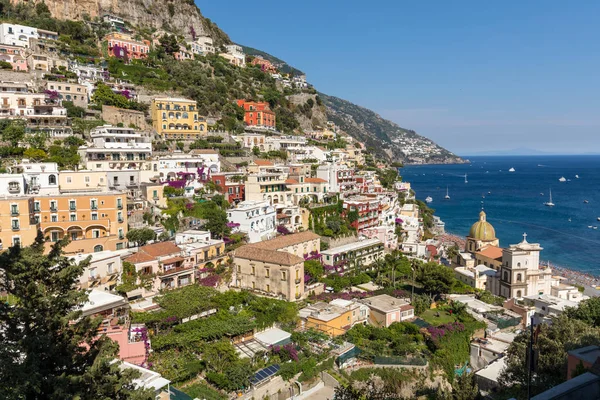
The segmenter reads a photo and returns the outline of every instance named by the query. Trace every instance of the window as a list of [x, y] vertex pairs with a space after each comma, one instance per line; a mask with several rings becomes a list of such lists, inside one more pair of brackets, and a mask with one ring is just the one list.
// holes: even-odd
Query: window
[[74, 200], [70, 200], [69, 203], [69, 208], [71, 211], [76, 210], [76, 201]]
[[89, 176], [85, 176], [84, 179], [86, 183], [89, 183], [90, 181], [90, 177]]
[[123, 243], [117, 243], [116, 246], [116, 250], [121, 250], [125, 247], [123, 247]]
[[515, 297], [520, 298], [522, 297], [522, 293], [521, 290], [518, 290], [517, 292], [517, 296]]
[[91, 219], [94, 220], [98, 220], [98, 214], [96, 213], [92, 213], [91, 215]]
[[94, 229], [96, 230], [92, 230], [92, 238], [100, 238], [100, 230]]
[[270, 286], [268, 283], [266, 286], [266, 292], [270, 293]]
[[33, 211], [36, 212], [40, 212], [40, 202], [35, 200], [34, 205]]
[[51, 241], [54, 242], [58, 242], [59, 238], [59, 232], [55, 231], [51, 232]]
[[71, 232], [71, 240], [73, 241], [77, 240], [77, 232]]
[[103, 251], [103, 246], [101, 245], [97, 245], [95, 246], [94, 247], [94, 252], [99, 252]]
[[252, 289], [255, 289], [256, 287], [256, 286], [255, 282], [252, 282]]
[[51, 222], [58, 222], [58, 215], [56, 214], [52, 214], [51, 217]]
[[56, 175], [49, 175], [48, 180], [50, 185], [56, 185]]
[[522, 282], [522, 274], [520, 273], [518, 274], [517, 274], [516, 278], [517, 282]]
[[20, 246], [20, 237], [13, 237], [13, 246], [15, 247]]
[[269, 269], [265, 269], [265, 274], [267, 275], [265, 275], [268, 279], [270, 276], [270, 271]]
[[254, 275], [255, 275], [255, 268], [256, 267], [252, 266], [252, 270], [251, 274]]
[[18, 206], [17, 204], [12, 204], [11, 207], [11, 215], [19, 215], [19, 211]]
[[13, 219], [11, 223], [13, 231], [14, 230], [19, 230], [20, 228], [20, 224], [18, 219]]
[[89, 275], [90, 279], [96, 279], [98, 277], [97, 272], [97, 268], [90, 268], [89, 271]]
[[72, 222], [77, 220], [77, 217], [75, 213], [71, 213], [73, 214], [70, 214], [70, 221], [72, 221]]

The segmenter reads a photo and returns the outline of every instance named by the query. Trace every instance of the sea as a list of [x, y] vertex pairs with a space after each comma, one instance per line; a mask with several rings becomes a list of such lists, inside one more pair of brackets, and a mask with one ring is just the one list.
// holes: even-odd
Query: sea
[[[540, 258], [554, 265], [600, 276], [600, 220], [600, 156], [478, 156], [469, 158], [470, 164], [407, 166], [399, 170], [404, 180], [410, 182], [417, 198], [424, 201], [429, 195], [433, 200], [429, 205], [444, 222], [448, 233], [466, 236], [472, 224], [478, 220], [480, 210], [484, 208], [488, 220], [494, 227], [501, 246], [522, 242], [524, 232], [528, 242], [539, 243], [543, 248]], [[544, 205], [549, 199], [551, 189], [553, 208]], [[450, 199], [444, 200], [447, 189]], [[565, 182], [558, 181], [562, 177], [566, 178]]]

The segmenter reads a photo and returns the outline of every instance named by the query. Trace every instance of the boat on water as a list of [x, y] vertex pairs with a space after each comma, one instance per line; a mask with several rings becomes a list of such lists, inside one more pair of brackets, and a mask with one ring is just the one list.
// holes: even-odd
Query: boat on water
[[576, 174], [575, 177], [577, 179], [579, 179], [579, 175]]
[[515, 172], [515, 169], [512, 167], [507, 171], [511, 172]]
[[566, 178], [564, 176], [558, 179], [560, 182], [566, 182]]
[[594, 227], [592, 226], [588, 226], [588, 228], [592, 229]]
[[447, 200], [448, 200], [450, 199], [448, 187], [447, 188], [447, 192], [444, 198]]
[[549, 197], [549, 201], [545, 202], [544, 205], [550, 207], [556, 206], [555, 205], [552, 200], [552, 193], [550, 188]]
[[488, 191], [488, 195], [491, 194], [491, 191]]
[[468, 183], [467, 176], [467, 174], [465, 174], [464, 178], [464, 182], [467, 183]]
[[596, 226], [594, 226], [593, 229], [598, 229], [598, 227]]
[[544, 193], [542, 192], [541, 191], [540, 196], [544, 196]]
[[600, 217], [598, 217], [597, 220], [600, 221]]
[[425, 199], [426, 203], [431, 203], [433, 201], [432, 197], [429, 196]]
[[584, 200], [583, 202], [584, 204], [588, 204], [590, 202], [588, 200]]
[[568, 222], [572, 222], [572, 219], [570, 218], [569, 217]]

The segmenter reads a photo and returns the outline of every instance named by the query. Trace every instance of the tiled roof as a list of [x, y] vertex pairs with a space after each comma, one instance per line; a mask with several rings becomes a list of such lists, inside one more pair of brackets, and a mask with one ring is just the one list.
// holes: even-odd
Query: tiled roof
[[132, 263], [139, 263], [152, 261], [159, 257], [175, 254], [181, 254], [181, 248], [176, 245], [172, 242], [161, 242], [139, 247], [138, 252], [129, 257], [124, 260]]
[[291, 266], [304, 262], [304, 259], [288, 252], [283, 252], [265, 249], [252, 245], [246, 245], [235, 250], [235, 257], [244, 259], [260, 261], [268, 263]]
[[321, 178], [306, 178], [305, 181], [307, 183], [327, 183], [328, 181]]
[[285, 183], [288, 184], [298, 184], [299, 182], [297, 180], [293, 179], [286, 179]]
[[486, 257], [493, 259], [501, 259], [503, 251], [502, 248], [495, 246], [487, 246], [482, 250], [476, 253]]
[[303, 243], [308, 241], [321, 238], [320, 236], [311, 231], [303, 231], [305, 232], [296, 233], [288, 235], [280, 236], [274, 239], [257, 243], [251, 244], [251, 246], [263, 249], [274, 250], [278, 250], [290, 246], [297, 244]]
[[257, 159], [253, 161], [253, 163], [259, 166], [272, 166], [274, 165], [271, 161], [267, 160], [259, 159]]

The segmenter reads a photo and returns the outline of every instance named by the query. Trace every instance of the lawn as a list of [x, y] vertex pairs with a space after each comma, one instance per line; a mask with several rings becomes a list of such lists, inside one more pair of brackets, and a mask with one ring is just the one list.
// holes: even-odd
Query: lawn
[[[439, 310], [435, 309], [430, 309], [422, 313], [419, 317], [428, 323], [434, 326], [451, 322], [454, 322], [455, 320], [454, 316], [451, 316], [448, 311]], [[439, 312], [439, 318], [437, 315]]]

